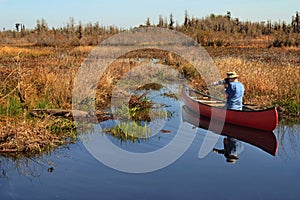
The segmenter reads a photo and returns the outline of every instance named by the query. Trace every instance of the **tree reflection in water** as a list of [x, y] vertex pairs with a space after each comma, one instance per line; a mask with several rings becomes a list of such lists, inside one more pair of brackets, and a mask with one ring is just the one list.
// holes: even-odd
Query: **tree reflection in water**
[[278, 152], [279, 157], [287, 160], [291, 159], [300, 158], [300, 125], [279, 125], [275, 131], [275, 134], [277, 138], [279, 143], [279, 147]]
[[5, 157], [3, 156], [0, 157], [0, 179], [10, 179], [9, 174], [17, 172], [19, 176], [25, 176], [31, 178], [38, 178], [43, 174], [46, 172], [52, 173], [55, 169], [55, 163], [50, 160], [49, 159], [47, 155], [44, 155], [27, 157], [15, 155], [9, 157], [6, 155]]

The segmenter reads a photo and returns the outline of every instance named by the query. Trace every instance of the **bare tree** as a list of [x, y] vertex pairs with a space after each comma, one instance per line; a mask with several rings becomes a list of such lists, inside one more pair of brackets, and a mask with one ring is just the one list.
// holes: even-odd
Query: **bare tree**
[[20, 23], [16, 23], [15, 26], [17, 32], [21, 31], [20, 30], [20, 28], [22, 24]]

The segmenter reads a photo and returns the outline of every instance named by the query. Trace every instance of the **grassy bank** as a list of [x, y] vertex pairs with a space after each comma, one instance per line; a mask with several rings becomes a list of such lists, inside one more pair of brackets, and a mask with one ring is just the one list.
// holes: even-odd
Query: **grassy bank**
[[60, 146], [77, 141], [77, 135], [75, 129], [75, 124], [71, 121], [67, 119], [61, 119], [48, 116], [42, 119], [33, 119], [27, 118], [25, 121], [16, 116], [12, 118], [12, 117], [4, 119], [2, 115], [0, 126], [0, 153], [4, 155], [15, 156], [21, 156], [19, 155], [29, 156], [49, 151], [59, 146]]

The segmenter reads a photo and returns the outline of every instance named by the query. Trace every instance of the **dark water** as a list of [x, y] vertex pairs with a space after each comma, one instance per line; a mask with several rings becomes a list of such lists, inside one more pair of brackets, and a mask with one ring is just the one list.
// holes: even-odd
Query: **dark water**
[[[228, 163], [223, 155], [211, 152], [203, 158], [198, 158], [199, 150], [207, 133], [204, 129], [198, 128], [193, 142], [185, 153], [172, 164], [162, 169], [148, 173], [124, 173], [108, 167], [97, 160], [88, 152], [82, 141], [65, 148], [57, 149], [49, 154], [37, 157], [14, 160], [2, 157], [0, 164], [0, 199], [106, 199], [265, 199], [300, 199], [300, 192], [299, 188], [300, 178], [300, 125], [292, 126], [279, 126], [274, 132], [278, 142], [278, 150], [274, 156], [258, 147], [242, 141], [242, 147], [239, 153], [239, 159], [234, 163]], [[171, 119], [166, 120], [163, 129], [171, 131], [169, 134], [160, 132], [147, 139], [142, 139], [138, 142], [122, 142], [111, 137], [111, 141], [123, 149], [133, 152], [150, 152], [161, 148], [173, 141], [179, 123], [189, 124], [182, 121], [182, 114], [174, 114]], [[220, 136], [215, 147], [222, 148], [224, 136]], [[178, 110], [181, 105], [176, 103], [168, 109]], [[187, 125], [191, 130], [195, 130], [194, 125]], [[108, 126], [107, 121], [102, 127]]]

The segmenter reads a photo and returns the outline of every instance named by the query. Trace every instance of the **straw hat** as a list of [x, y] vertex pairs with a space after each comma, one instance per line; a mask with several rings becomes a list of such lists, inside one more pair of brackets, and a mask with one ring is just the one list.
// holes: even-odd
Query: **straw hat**
[[239, 159], [237, 156], [238, 155], [232, 154], [228, 155], [225, 155], [226, 159], [226, 162], [231, 163], [235, 164], [234, 163]]
[[240, 76], [235, 72], [227, 72], [227, 77], [225, 78], [229, 79], [232, 78], [236, 78]]
[[227, 158], [226, 161], [228, 163], [232, 163], [232, 164], [236, 163], [237, 159], [235, 159]]

